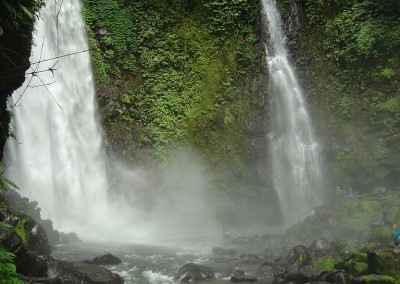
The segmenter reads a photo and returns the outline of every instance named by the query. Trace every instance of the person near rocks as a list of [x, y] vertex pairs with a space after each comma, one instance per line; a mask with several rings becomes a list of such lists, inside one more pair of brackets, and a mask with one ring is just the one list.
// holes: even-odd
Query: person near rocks
[[353, 193], [352, 188], [353, 187], [349, 186], [347, 192], [349, 198], [352, 198], [353, 197]]
[[394, 245], [395, 245], [400, 247], [400, 229], [399, 229], [395, 232], [394, 237], [394, 241], [393, 239]]
[[337, 186], [336, 191], [336, 196], [340, 196], [343, 191], [340, 187], [341, 186]]
[[231, 233], [227, 228], [223, 228], [222, 234], [223, 232], [223, 237], [227, 238], [231, 238], [232, 236], [231, 237]]

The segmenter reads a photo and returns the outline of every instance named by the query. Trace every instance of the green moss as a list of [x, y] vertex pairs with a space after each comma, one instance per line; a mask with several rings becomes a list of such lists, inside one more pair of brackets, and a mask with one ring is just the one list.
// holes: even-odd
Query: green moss
[[396, 259], [392, 252], [388, 251], [382, 251], [377, 254], [376, 259], [376, 274], [383, 275], [388, 275], [395, 276], [399, 275], [399, 271], [400, 265], [399, 259]]
[[[134, 160], [141, 149], [150, 147], [154, 150], [156, 158], [163, 163], [175, 148], [189, 144], [197, 148], [209, 165], [212, 178], [219, 181], [223, 190], [234, 191], [252, 179], [248, 164], [252, 154], [243, 125], [244, 118], [249, 112], [248, 108], [250, 97], [243, 97], [243, 87], [249, 75], [258, 72], [258, 67], [254, 62], [258, 59], [254, 48], [259, 36], [252, 32], [257, 19], [258, 2], [253, 0], [242, 0], [232, 3], [225, 1], [201, 1], [194, 5], [190, 5], [184, 1], [144, 1], [101, 0], [97, 1], [84, 0], [84, 15], [88, 25], [93, 66], [98, 87], [101, 106], [112, 105], [118, 114], [107, 114], [103, 121], [106, 128], [115, 139], [112, 143], [118, 143], [125, 159]], [[96, 33], [100, 27], [107, 27], [107, 35], [100, 36]], [[235, 181], [232, 177], [239, 178], [240, 182]], [[123, 142], [125, 137], [130, 143]]]
[[368, 212], [362, 211], [364, 212], [358, 212], [354, 214], [351, 216], [344, 216], [341, 220], [340, 222], [343, 227], [344, 228], [353, 231], [359, 231], [357, 232], [365, 231], [369, 230], [370, 224], [374, 221], [378, 221], [382, 219], [382, 212], [378, 211], [374, 211]]
[[361, 200], [359, 204], [359, 207], [360, 205], [362, 211], [371, 212], [375, 211], [380, 210], [380, 206], [378, 202], [374, 200]]
[[22, 243], [27, 244], [27, 236], [25, 228], [25, 223], [26, 225], [27, 219], [25, 218], [23, 218], [19, 220], [17, 224], [14, 228], [15, 233], [19, 236], [22, 242]]
[[346, 123], [342, 125], [342, 129], [343, 135], [350, 135], [354, 132], [353, 125], [349, 123]]
[[351, 252], [352, 254], [352, 258], [357, 262], [361, 262], [362, 264], [362, 262], [366, 263], [367, 261], [367, 253], [361, 252], [357, 250], [352, 250]]
[[362, 282], [363, 283], [383, 284], [393, 284], [397, 283], [395, 279], [393, 277], [386, 275], [364, 275], [359, 278]]
[[367, 274], [368, 272], [368, 264], [366, 263], [361, 263], [355, 262], [354, 265], [352, 273], [354, 275], [360, 275]]
[[378, 242], [384, 244], [390, 244], [392, 241], [393, 232], [392, 228], [386, 226], [382, 226], [382, 227], [374, 229], [371, 233], [370, 236], [370, 241], [373, 241]]
[[325, 272], [330, 272], [334, 269], [335, 265], [335, 263], [334, 259], [330, 256], [327, 257], [322, 259], [317, 260], [314, 262], [312, 267], [313, 271], [317, 271], [322, 270]]

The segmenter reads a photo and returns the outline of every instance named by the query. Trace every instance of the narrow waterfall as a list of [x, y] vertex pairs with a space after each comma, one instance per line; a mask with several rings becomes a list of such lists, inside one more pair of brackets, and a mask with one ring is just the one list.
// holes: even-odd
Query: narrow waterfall
[[296, 78], [295, 72], [288, 59], [288, 54], [285, 44], [285, 37], [282, 30], [282, 22], [275, 0], [262, 0], [263, 25], [266, 38], [265, 50], [266, 54], [270, 79], [268, 89], [272, 99], [272, 131], [269, 137], [274, 186], [279, 198], [284, 222], [288, 225], [300, 220], [312, 212], [313, 208], [320, 202], [320, 196], [321, 168], [319, 160], [319, 146], [315, 139], [301, 88]]
[[36, 72], [36, 76], [27, 75], [26, 83], [14, 93], [8, 103], [13, 115], [11, 130], [16, 139], [11, 138], [7, 141], [4, 161], [8, 167], [7, 174], [21, 189], [20, 193], [32, 200], [38, 201], [42, 217], [51, 219], [57, 229], [67, 232], [72, 231], [85, 236], [95, 233], [92, 229], [105, 223], [109, 217], [107, 206], [107, 187], [106, 169], [101, 130], [97, 119], [94, 87], [88, 52], [81, 52], [88, 49], [84, 23], [81, 16], [80, 0], [62, 1], [49, 0], [41, 12], [41, 18], [37, 23], [31, 59], [32, 65], [28, 73]]

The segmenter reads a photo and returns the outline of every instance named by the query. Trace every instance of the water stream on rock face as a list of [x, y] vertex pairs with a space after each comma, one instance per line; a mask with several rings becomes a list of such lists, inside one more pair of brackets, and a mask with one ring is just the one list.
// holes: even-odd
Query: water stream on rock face
[[275, 0], [262, 0], [263, 25], [267, 40], [265, 47], [267, 58], [270, 81], [268, 87], [272, 100], [272, 131], [270, 135], [270, 150], [272, 159], [273, 183], [279, 198], [284, 223], [288, 225], [297, 222], [312, 212], [314, 206], [320, 203], [320, 194], [321, 170], [319, 150], [319, 146], [315, 139], [301, 88], [296, 77], [294, 70], [289, 61], [288, 54], [285, 44], [285, 39], [282, 29], [282, 22]]
[[[37, 72], [37, 76], [28, 76], [23, 86], [14, 93], [8, 104], [11, 108], [13, 115], [11, 126], [16, 139], [9, 139], [6, 146], [5, 161], [8, 166], [8, 177], [19, 186], [23, 195], [40, 203], [43, 218], [51, 218], [57, 228], [67, 231], [78, 231], [90, 234], [92, 227], [111, 220], [108, 215], [106, 165], [103, 150], [102, 134], [96, 115], [95, 95], [89, 57], [89, 53], [84, 51], [88, 48], [84, 24], [80, 14], [80, 1], [47, 1], [47, 6], [42, 9], [34, 37], [35, 46], [32, 51], [31, 62], [35, 62], [27, 72]], [[81, 53], [51, 60], [43, 61], [77, 52]]]

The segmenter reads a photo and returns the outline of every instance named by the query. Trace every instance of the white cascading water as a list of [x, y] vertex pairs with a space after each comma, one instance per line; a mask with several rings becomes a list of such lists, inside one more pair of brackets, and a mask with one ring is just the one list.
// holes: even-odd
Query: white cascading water
[[270, 148], [272, 160], [273, 183], [279, 198], [284, 224], [289, 225], [295, 223], [311, 213], [314, 207], [320, 203], [320, 192], [321, 172], [319, 146], [314, 137], [303, 94], [293, 69], [288, 59], [288, 54], [285, 44], [285, 39], [282, 29], [282, 22], [275, 0], [262, 0], [263, 25], [268, 39], [265, 48], [270, 76], [269, 89], [273, 102], [272, 129], [270, 136]]
[[[38, 202], [43, 219], [52, 219], [55, 229], [65, 232], [73, 232], [86, 241], [166, 242], [166, 238], [173, 239], [197, 236], [205, 232], [219, 232], [211, 213], [204, 209], [203, 202], [204, 180], [192, 154], [182, 166], [173, 164], [168, 169], [176, 174], [169, 176], [170, 187], [157, 187], [147, 182], [153, 178], [143, 170], [128, 168], [116, 161], [108, 162], [117, 183], [107, 179], [106, 155], [104, 150], [101, 129], [97, 117], [94, 86], [91, 70], [89, 53], [85, 51], [88, 47], [84, 24], [81, 14], [81, 0], [61, 1], [47, 0], [47, 4], [40, 13], [41, 17], [37, 24], [31, 59], [33, 69], [27, 71], [27, 79], [23, 86], [14, 93], [8, 104], [13, 114], [11, 125], [11, 131], [16, 138], [10, 138], [7, 142], [3, 161], [8, 165], [6, 176], [20, 186], [20, 194]], [[29, 75], [34, 69], [38, 76]], [[173, 155], [178, 159], [183, 153]]]
[[[22, 87], [14, 93], [8, 104], [13, 114], [11, 130], [17, 139], [9, 139], [6, 146], [5, 162], [8, 167], [6, 175], [20, 187], [22, 195], [37, 201], [42, 210], [41, 215], [45, 218], [51, 218], [56, 228], [66, 232], [73, 231], [88, 237], [96, 237], [94, 228], [108, 222], [111, 217], [108, 209], [106, 168], [101, 131], [96, 114], [95, 94], [88, 52], [81, 52], [88, 48], [84, 23], [81, 16], [80, 0], [64, 1], [49, 1], [41, 12], [34, 36], [35, 45], [32, 51], [31, 62], [41, 62], [32, 65], [32, 69], [26, 72], [39, 71], [36, 76], [27, 75], [27, 79]], [[50, 60], [46, 60], [77, 52], [81, 53]], [[52, 72], [49, 68], [57, 69]]]

